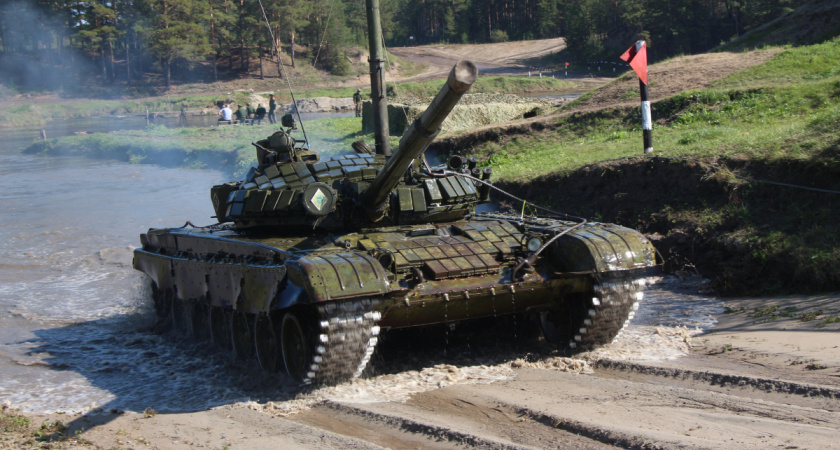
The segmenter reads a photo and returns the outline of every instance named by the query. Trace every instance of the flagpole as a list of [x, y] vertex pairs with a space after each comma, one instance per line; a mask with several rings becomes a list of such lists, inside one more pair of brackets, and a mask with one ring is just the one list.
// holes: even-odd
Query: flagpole
[[652, 153], [652, 118], [647, 79], [647, 64], [646, 45], [645, 41], [640, 40], [628, 49], [620, 58], [628, 63], [638, 75], [640, 88], [644, 154]]
[[640, 87], [643, 136], [644, 153], [647, 154], [653, 152], [652, 143], [652, 118], [648, 85], [640, 79], [639, 83]]

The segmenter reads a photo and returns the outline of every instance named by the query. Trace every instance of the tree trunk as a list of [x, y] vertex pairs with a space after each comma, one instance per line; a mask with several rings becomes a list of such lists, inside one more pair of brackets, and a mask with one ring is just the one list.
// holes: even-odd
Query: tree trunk
[[130, 46], [128, 40], [126, 40], [125, 44], [126, 64], [125, 62], [126, 72], [126, 79], [128, 83], [132, 82], [131, 72], [130, 55]]
[[108, 83], [107, 69], [106, 60], [106, 52], [104, 47], [102, 47], [101, 51], [102, 73], [103, 79], [103, 83], [106, 84]]
[[260, 79], [262, 80], [266, 79], [264, 78], [263, 65], [263, 53], [261, 48], [258, 49], [259, 55], [259, 65]]
[[240, 70], [243, 71], [247, 70], [245, 64], [245, 48], [244, 37], [240, 37]]
[[109, 39], [109, 55], [111, 74], [111, 82], [114, 82], [116, 78], [116, 75], [114, 63], [114, 58], [113, 41]]
[[277, 35], [276, 33], [276, 51], [278, 71], [278, 76], [279, 78], [283, 78], [283, 74], [282, 61], [280, 50], [281, 46], [281, 41], [278, 33]]
[[296, 68], [295, 63], [295, 51], [294, 47], [295, 43], [295, 36], [294, 31], [290, 31], [291, 39], [290, 53], [291, 57], [291, 64], [292, 68]]
[[171, 86], [171, 74], [170, 69], [171, 63], [170, 59], [166, 59], [164, 62], [165, 78], [166, 83], [166, 87], [168, 90]]
[[214, 52], [212, 59], [213, 74], [214, 78], [214, 82], [218, 81], [217, 62], [217, 56]]

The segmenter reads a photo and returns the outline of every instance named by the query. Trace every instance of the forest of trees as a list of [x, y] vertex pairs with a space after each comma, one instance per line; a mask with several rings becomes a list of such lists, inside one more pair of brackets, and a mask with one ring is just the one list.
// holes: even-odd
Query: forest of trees
[[[0, 0], [0, 76], [22, 87], [56, 88], [76, 73], [95, 73], [96, 81], [103, 84], [144, 82], [143, 74], [157, 74], [159, 82], [167, 87], [174, 81], [210, 81], [256, 70], [250, 62], [258, 59], [261, 71], [265, 57], [278, 64], [260, 5], [264, 8], [276, 41], [283, 49], [282, 62], [287, 65], [309, 64], [341, 75], [350, 70], [345, 55], [348, 48], [366, 46], [365, 0], [150, 0]], [[388, 46], [418, 45], [436, 43], [474, 43], [558, 37], [566, 37], [568, 48], [565, 57], [576, 62], [615, 57], [637, 39], [647, 39], [652, 60], [680, 54], [706, 51], [803, 4], [804, 0], [380, 0], [383, 29]], [[310, 49], [303, 58], [295, 54], [293, 43]]]

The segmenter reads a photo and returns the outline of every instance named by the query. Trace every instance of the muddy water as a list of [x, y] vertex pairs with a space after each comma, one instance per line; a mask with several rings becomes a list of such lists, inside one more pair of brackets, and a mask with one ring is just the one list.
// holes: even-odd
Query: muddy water
[[[132, 249], [138, 244], [138, 235], [150, 227], [181, 226], [187, 219], [197, 224], [213, 223], [207, 188], [224, 180], [221, 172], [173, 169], [70, 157], [48, 158], [19, 153], [28, 138], [0, 134], [0, 211], [0, 402], [31, 412], [82, 411], [94, 408], [141, 411], [149, 406], [160, 412], [199, 410], [230, 403], [255, 400], [260, 407], [283, 413], [325, 398], [365, 401], [400, 400], [413, 393], [455, 383], [485, 383], [513, 376], [512, 368], [532, 363], [518, 360], [515, 352], [486, 357], [471, 356], [465, 359], [438, 360], [403, 370], [382, 362], [377, 376], [332, 388], [299, 393], [290, 381], [279, 375], [253, 375], [253, 369], [189, 342], [151, 332], [154, 319], [144, 278], [131, 268]], [[662, 342], [641, 342], [653, 335], [672, 343], [681, 341], [685, 327], [711, 327], [718, 303], [714, 298], [695, 297], [665, 286], [651, 292], [636, 321], [622, 337], [632, 343], [623, 347], [617, 342], [613, 353], [630, 358], [674, 357], [681, 351], [677, 344], [667, 354], [652, 349], [663, 348]], [[556, 359], [539, 362], [540, 367], [555, 370], [586, 370], [577, 360]]]

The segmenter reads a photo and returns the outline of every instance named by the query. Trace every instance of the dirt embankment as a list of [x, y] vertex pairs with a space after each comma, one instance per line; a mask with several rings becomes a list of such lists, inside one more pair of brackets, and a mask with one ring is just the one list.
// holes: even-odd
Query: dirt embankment
[[[840, 173], [802, 161], [792, 161], [762, 164], [735, 159], [721, 159], [708, 163], [672, 158], [649, 158], [639, 157], [590, 165], [570, 174], [559, 174], [540, 177], [525, 184], [499, 184], [503, 188], [522, 198], [541, 199], [556, 210], [611, 223], [618, 223], [640, 230], [652, 240], [663, 258], [665, 272], [688, 270], [711, 279], [711, 292], [724, 295], [775, 294], [782, 292], [815, 292], [838, 289], [840, 277], [835, 264], [812, 264], [795, 249], [772, 255], [763, 254], [754, 235], [745, 234], [744, 230], [758, 230], [756, 234], [793, 233], [795, 227], [822, 229], [819, 217], [840, 207], [840, 200], [837, 195], [770, 184], [734, 182], [720, 171], [724, 167], [749, 178], [773, 180], [791, 184], [825, 186], [840, 190]], [[692, 211], [699, 215], [721, 214], [722, 219], [710, 225], [697, 217], [671, 215], [680, 211]], [[748, 212], [738, 216], [724, 213], [733, 202]], [[828, 238], [815, 231], [815, 238]]]

